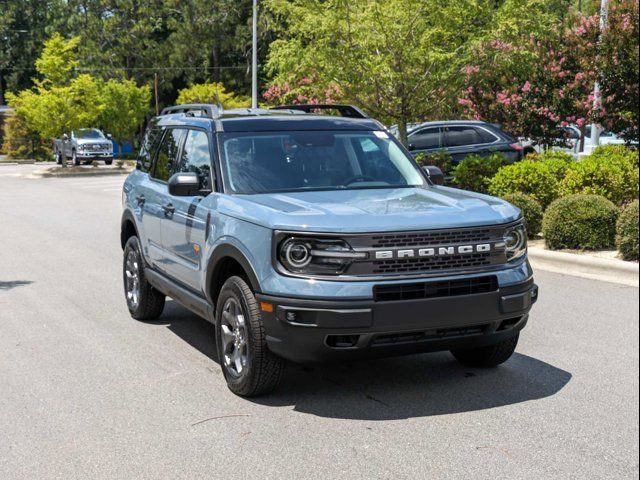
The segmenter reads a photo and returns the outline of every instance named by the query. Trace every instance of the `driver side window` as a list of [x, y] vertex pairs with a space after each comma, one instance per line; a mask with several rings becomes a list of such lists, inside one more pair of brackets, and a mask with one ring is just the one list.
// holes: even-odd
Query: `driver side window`
[[161, 144], [157, 152], [155, 164], [152, 175], [154, 179], [166, 182], [175, 171], [177, 164], [177, 158], [179, 147], [185, 132], [185, 129], [172, 128], [166, 130]]

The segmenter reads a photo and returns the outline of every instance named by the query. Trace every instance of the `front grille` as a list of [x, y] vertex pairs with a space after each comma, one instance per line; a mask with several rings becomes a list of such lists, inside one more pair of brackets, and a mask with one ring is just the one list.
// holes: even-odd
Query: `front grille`
[[373, 273], [378, 274], [401, 273], [427, 271], [436, 271], [458, 269], [467, 269], [491, 264], [491, 253], [476, 253], [474, 254], [423, 258], [421, 259], [407, 259], [385, 260], [374, 263]]
[[374, 286], [373, 291], [374, 301], [378, 302], [436, 298], [451, 297], [483, 293], [493, 292], [498, 290], [498, 284], [496, 276], [488, 276], [444, 281], [415, 283], [394, 285], [380, 285]]
[[385, 334], [379, 335], [372, 340], [371, 347], [379, 347], [424, 342], [422, 341], [437, 340], [452, 337], [478, 335], [483, 333], [487, 325], [480, 325], [476, 326], [448, 328], [429, 331], [409, 332]]
[[447, 244], [458, 244], [471, 243], [487, 241], [491, 240], [491, 229], [467, 229], [443, 231], [402, 233], [378, 235], [372, 237], [372, 248], [385, 248], [404, 247]]

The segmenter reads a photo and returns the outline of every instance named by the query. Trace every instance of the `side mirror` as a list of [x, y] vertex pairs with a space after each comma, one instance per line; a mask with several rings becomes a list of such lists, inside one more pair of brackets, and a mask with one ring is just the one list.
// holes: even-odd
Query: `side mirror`
[[429, 165], [427, 166], [423, 166], [423, 169], [431, 181], [436, 185], [444, 185], [445, 181], [443, 172], [436, 166]]
[[112, 140], [113, 136], [112, 138], [112, 134], [106, 134], [106, 138], [110, 140]]
[[63, 139], [64, 141], [68, 141], [69, 139], [69, 138], [68, 134], [64, 133], [63, 135]]
[[412, 151], [416, 149], [416, 147], [412, 144], [408, 144], [407, 149], [410, 151]]
[[200, 195], [200, 187], [201, 189], [200, 181], [196, 173], [190, 172], [185, 172], [183, 173], [176, 173], [169, 178], [168, 185], [169, 194], [173, 196], [195, 196]]

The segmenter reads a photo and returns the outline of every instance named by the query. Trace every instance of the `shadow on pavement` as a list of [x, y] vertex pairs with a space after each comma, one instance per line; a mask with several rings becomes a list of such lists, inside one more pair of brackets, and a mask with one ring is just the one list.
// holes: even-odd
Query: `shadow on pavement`
[[[248, 400], [264, 406], [293, 406], [295, 411], [330, 418], [366, 420], [389, 420], [440, 415], [489, 409], [549, 397], [559, 392], [571, 380], [572, 374], [532, 357], [516, 353], [508, 362], [494, 369], [479, 369], [461, 366], [449, 353], [445, 352], [308, 367], [288, 364], [280, 388], [269, 395]], [[175, 302], [169, 302], [161, 319], [172, 332], [213, 360], [218, 362], [214, 341], [214, 329], [211, 324], [191, 314]]]
[[0, 291], [3, 291], [10, 290], [16, 287], [28, 285], [34, 283], [31, 281], [27, 281], [18, 280], [14, 281], [0, 281]]

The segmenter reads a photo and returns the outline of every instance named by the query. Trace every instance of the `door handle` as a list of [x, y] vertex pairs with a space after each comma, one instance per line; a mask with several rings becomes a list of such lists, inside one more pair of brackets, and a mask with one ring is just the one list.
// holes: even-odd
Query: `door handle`
[[139, 195], [135, 197], [135, 199], [138, 205], [140, 206], [144, 205], [145, 201], [145, 196], [143, 195]]
[[175, 207], [170, 203], [162, 205], [162, 209], [164, 210], [166, 216], [168, 216], [173, 215], [175, 211]]

